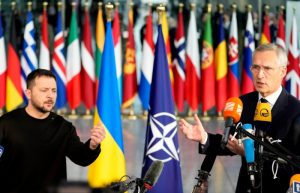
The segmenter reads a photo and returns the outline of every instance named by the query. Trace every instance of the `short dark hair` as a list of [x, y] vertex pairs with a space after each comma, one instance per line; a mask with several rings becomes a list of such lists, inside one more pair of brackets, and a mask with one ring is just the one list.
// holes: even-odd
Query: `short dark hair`
[[56, 82], [56, 77], [50, 70], [42, 69], [37, 69], [35, 70], [34, 70], [30, 73], [29, 74], [27, 77], [26, 83], [27, 85], [27, 89], [29, 89], [34, 83], [35, 78], [38, 77], [44, 76], [52, 78], [54, 78]]

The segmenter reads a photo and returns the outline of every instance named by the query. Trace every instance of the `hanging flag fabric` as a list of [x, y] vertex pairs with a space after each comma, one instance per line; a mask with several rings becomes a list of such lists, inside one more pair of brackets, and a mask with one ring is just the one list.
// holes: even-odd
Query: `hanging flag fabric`
[[122, 56], [122, 47], [121, 30], [119, 16], [118, 6], [116, 6], [114, 14], [113, 27], [113, 33], [114, 45], [114, 49], [116, 64], [116, 71], [118, 82], [119, 95], [120, 99], [120, 104], [122, 101], [122, 85], [123, 87], [122, 78]]
[[34, 70], [38, 68], [38, 62], [36, 53], [36, 49], [35, 32], [33, 18], [32, 12], [29, 10], [27, 11], [26, 22], [24, 32], [21, 61], [21, 77], [23, 96], [25, 101], [27, 101], [25, 94], [25, 90], [27, 89], [26, 83], [27, 75]]
[[[96, 38], [96, 42], [95, 61], [95, 75], [96, 73], [95, 82], [95, 97], [98, 97], [97, 96], [99, 84], [100, 71], [101, 67], [102, 60], [102, 56], [104, 44], [105, 32], [103, 20], [102, 6], [99, 6], [98, 8], [98, 12], [96, 24], [96, 35], [95, 33]], [[94, 98], [96, 99], [98, 98]]]
[[227, 74], [228, 70], [227, 57], [227, 52], [224, 27], [223, 24], [223, 14], [219, 13], [217, 25], [217, 33], [216, 44], [215, 55], [216, 75], [216, 109], [218, 113], [222, 112], [225, 106], [225, 103], [227, 99]]
[[202, 48], [201, 69], [201, 92], [202, 110], [204, 113], [211, 109], [211, 108], [215, 106], [216, 102], [215, 93], [215, 77], [214, 58], [213, 41], [212, 36], [211, 15], [210, 11], [206, 16], [206, 20], [205, 20], [203, 37]]
[[278, 26], [276, 41], [276, 45], [277, 45], [283, 49], [286, 50], [285, 35], [285, 23], [283, 17], [283, 13], [280, 13], [279, 17]]
[[7, 69], [6, 56], [5, 43], [4, 32], [2, 24], [2, 16], [0, 13], [0, 62], [1, 60], [0, 65], [0, 109], [4, 108], [4, 107], [6, 103], [6, 74]]
[[94, 120], [94, 124], [98, 124], [100, 122], [106, 130], [106, 136], [101, 145], [101, 153], [97, 159], [88, 167], [88, 181], [91, 187], [95, 188], [108, 186], [113, 182], [118, 182], [126, 173], [125, 160], [123, 144], [122, 131], [121, 118], [120, 105], [117, 80], [116, 71], [113, 41], [111, 26], [111, 22], [106, 22], [106, 34], [100, 74], [99, 85]]
[[88, 9], [86, 6], [84, 13], [84, 23], [82, 36], [81, 49], [82, 66], [81, 73], [81, 95], [82, 101], [86, 108], [90, 110], [94, 107], [95, 103], [95, 67], [93, 55], [92, 44], [92, 38], [90, 26], [90, 22]]
[[153, 67], [154, 57], [154, 51], [155, 47], [153, 39], [152, 15], [151, 9], [148, 16], [147, 17], [146, 26], [146, 30], [143, 43], [143, 50], [142, 61], [143, 61], [141, 69], [141, 78], [139, 88], [139, 95], [144, 110], [148, 110], [149, 106], [150, 89], [152, 80]]
[[183, 193], [180, 163], [178, 138], [177, 131], [177, 122], [174, 113], [174, 105], [171, 86], [171, 83], [169, 75], [169, 69], [166, 50], [163, 37], [161, 24], [158, 27], [158, 36], [155, 51], [153, 74], [150, 95], [150, 105], [148, 117], [144, 158], [144, 162], [142, 170], [142, 175], [143, 177], [154, 160], [161, 160], [164, 164], [163, 170], [154, 187], [147, 192], [152, 193]]
[[299, 64], [300, 60], [299, 56], [298, 35], [297, 25], [295, 13], [293, 16], [291, 28], [290, 33], [290, 40], [288, 52], [288, 59], [289, 63], [287, 67], [287, 73], [285, 77], [285, 86], [288, 92], [297, 98], [300, 99], [300, 68]]
[[137, 82], [136, 67], [135, 50], [135, 46], [133, 28], [133, 11], [131, 7], [128, 14], [128, 37], [126, 45], [125, 62], [123, 70], [123, 82], [122, 103], [122, 108], [126, 108], [130, 107], [133, 103], [137, 92]]
[[188, 104], [190, 108], [193, 112], [197, 112], [198, 110], [198, 106], [200, 102], [200, 76], [201, 78], [200, 71], [200, 63], [199, 48], [198, 43], [196, 18], [194, 9], [190, 11], [190, 16], [188, 29], [186, 51], [186, 66], [185, 70], [186, 72], [185, 93], [185, 97]]
[[77, 24], [76, 15], [76, 11], [74, 7], [73, 9], [71, 18], [71, 22], [69, 30], [68, 41], [67, 54], [66, 67], [67, 89], [67, 97], [69, 105], [72, 110], [76, 108], [80, 105], [81, 100], [80, 81], [81, 62], [80, 57], [80, 51], [78, 35]]
[[62, 17], [61, 10], [58, 10], [57, 15], [57, 19], [56, 28], [55, 32], [53, 53], [52, 60], [52, 70], [56, 77], [57, 87], [57, 93], [56, 108], [59, 109], [65, 107], [67, 102], [66, 88], [66, 84], [67, 80], [66, 79], [66, 71], [65, 50], [64, 37], [62, 27]]
[[229, 45], [228, 54], [229, 62], [228, 81], [227, 94], [227, 98], [236, 97], [238, 97], [240, 94], [239, 72], [239, 61], [238, 42], [238, 34], [237, 19], [236, 12], [235, 9], [232, 13], [231, 20], [229, 35]]
[[50, 55], [49, 46], [48, 29], [48, 24], [47, 11], [46, 6], [43, 10], [42, 22], [41, 31], [41, 40], [40, 47], [39, 64], [39, 68], [41, 68], [45, 69], [50, 70]]
[[244, 41], [244, 48], [243, 53], [244, 55], [243, 62], [242, 77], [241, 94], [245, 94], [254, 91], [254, 88], [252, 80], [252, 74], [250, 70], [250, 68], [252, 64], [252, 55], [254, 51], [255, 47], [254, 36], [254, 32], [252, 16], [250, 11], [248, 11], [247, 17], [247, 21], [245, 34]]
[[[182, 8], [180, 8], [178, 14], [178, 21], [177, 26], [174, 43], [175, 50], [175, 54], [173, 62], [173, 71], [172, 69], [174, 76], [174, 98], [177, 109], [180, 113], [184, 111], [184, 97], [185, 93], [184, 90], [185, 78], [186, 80], [185, 73], [185, 41], [184, 26], [183, 19]], [[195, 47], [198, 47], [197, 43]], [[198, 56], [198, 60], [199, 62], [199, 58]]]
[[11, 17], [10, 32], [9, 42], [8, 44], [7, 69], [6, 90], [6, 111], [10, 111], [16, 108], [23, 103], [23, 99], [21, 81], [21, 66], [18, 54], [17, 38], [16, 31], [16, 23], [15, 12], [13, 9]]
[[261, 35], [260, 44], [264, 44], [271, 43], [271, 37], [270, 33], [269, 18], [268, 13], [265, 13], [263, 26], [263, 30]]

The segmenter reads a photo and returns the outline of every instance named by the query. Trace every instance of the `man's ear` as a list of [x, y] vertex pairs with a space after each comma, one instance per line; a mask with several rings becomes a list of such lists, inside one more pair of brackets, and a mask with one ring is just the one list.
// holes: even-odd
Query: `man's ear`
[[25, 96], [26, 94], [27, 99], [31, 99], [31, 94], [32, 94], [30, 89], [26, 89], [25, 92]]

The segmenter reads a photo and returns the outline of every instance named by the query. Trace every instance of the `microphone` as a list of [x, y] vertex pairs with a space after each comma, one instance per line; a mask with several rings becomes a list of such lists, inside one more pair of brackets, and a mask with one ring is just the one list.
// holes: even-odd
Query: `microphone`
[[221, 146], [223, 149], [226, 145], [228, 141], [229, 135], [231, 131], [231, 129], [234, 125], [236, 123], [240, 120], [241, 115], [243, 108], [243, 104], [241, 100], [237, 97], [232, 97], [228, 99], [225, 104], [224, 113], [223, 111], [225, 122], [225, 127], [221, 143]]
[[295, 174], [291, 177], [290, 182], [290, 186], [288, 190], [287, 189], [287, 193], [300, 193], [300, 174]]
[[268, 131], [270, 130], [270, 123], [272, 120], [271, 112], [271, 108], [269, 104], [270, 103], [263, 103], [261, 102], [257, 104], [254, 117], [255, 128], [258, 129], [260, 136], [260, 137], [264, 137], [264, 134]]
[[[256, 186], [255, 185], [255, 179], [254, 174], [256, 171], [255, 161], [254, 150], [254, 140], [247, 136], [245, 138], [244, 136], [242, 140], [244, 146], [245, 154], [247, 165], [248, 174], [250, 175], [250, 179], [252, 187]], [[251, 124], [245, 124], [241, 127], [245, 130], [253, 135], [254, 133], [254, 131]]]
[[160, 175], [163, 169], [164, 165], [164, 163], [162, 161], [158, 160], [154, 161], [153, 161], [151, 165], [147, 171], [142, 181], [138, 182], [138, 184], [141, 188], [142, 189], [138, 192], [140, 193], [144, 193], [148, 190], [152, 188], [156, 183], [157, 182]]

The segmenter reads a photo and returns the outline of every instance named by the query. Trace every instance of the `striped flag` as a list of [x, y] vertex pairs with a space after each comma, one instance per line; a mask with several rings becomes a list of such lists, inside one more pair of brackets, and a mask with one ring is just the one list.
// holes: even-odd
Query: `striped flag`
[[27, 101], [26, 96], [25, 98], [26, 83], [26, 79], [28, 74], [32, 71], [38, 68], [38, 62], [36, 53], [36, 49], [35, 32], [33, 18], [33, 16], [31, 11], [30, 8], [27, 12], [26, 21], [24, 32], [21, 61], [21, 78], [23, 94], [25, 101]]
[[41, 36], [42, 34], [40, 46], [39, 65], [39, 68], [47, 69], [50, 70], [50, 56], [49, 45], [48, 30], [48, 26], [47, 11], [47, 7], [45, 4], [44, 6], [42, 19], [41, 32]]
[[202, 109], [203, 113], [205, 113], [213, 107], [214, 107], [216, 103], [215, 92], [215, 78], [214, 57], [213, 43], [212, 34], [211, 15], [211, 11], [206, 14], [206, 19], [204, 25], [204, 29], [202, 47], [201, 69], [201, 91]]
[[237, 21], [236, 10], [234, 9], [232, 13], [231, 20], [231, 22], [229, 34], [229, 40], [228, 53], [229, 63], [228, 80], [227, 95], [228, 98], [233, 97], [238, 97], [240, 94], [239, 75], [239, 62], [238, 43], [238, 32]]
[[198, 43], [196, 18], [195, 16], [195, 12], [193, 9], [190, 11], [190, 15], [187, 38], [186, 55], [186, 66], [185, 70], [186, 72], [185, 93], [185, 97], [187, 102], [189, 106], [193, 112], [197, 112], [198, 110], [198, 106], [200, 102], [200, 76], [201, 78], [200, 71], [200, 60]]
[[177, 108], [178, 112], [183, 112], [184, 110], [184, 93], [185, 95], [184, 89], [184, 85], [186, 77], [185, 76], [185, 42], [184, 25], [183, 20], [182, 7], [179, 8], [178, 17], [177, 29], [176, 31], [174, 43], [175, 49], [175, 54], [173, 62], [174, 83], [174, 98]]
[[158, 27], [158, 36], [155, 51], [153, 74], [150, 95], [149, 110], [145, 144], [144, 161], [142, 171], [142, 176], [144, 176], [153, 162], [159, 160], [163, 162], [164, 166], [161, 174], [155, 186], [147, 192], [152, 193], [183, 193], [181, 173], [180, 162], [178, 137], [177, 132], [177, 122], [174, 113], [174, 105], [168, 65], [166, 50], [163, 37], [161, 24]]
[[255, 48], [254, 35], [253, 21], [252, 18], [251, 11], [248, 11], [247, 16], [247, 21], [245, 34], [244, 41], [244, 49], [243, 53], [244, 55], [243, 62], [242, 77], [241, 94], [245, 94], [253, 91], [254, 89], [253, 83], [252, 80], [252, 75], [250, 69], [250, 68], [252, 64], [252, 52], [253, 54]]
[[102, 3], [98, 4], [98, 12], [96, 24], [96, 42], [95, 61], [95, 72], [96, 76], [95, 83], [95, 97], [97, 97], [98, 90], [99, 84], [100, 71], [101, 67], [102, 60], [102, 56], [104, 44], [105, 32], [103, 20], [102, 5]]
[[92, 188], [104, 187], [118, 181], [126, 174], [124, 150], [123, 146], [122, 131], [121, 118], [120, 105], [117, 80], [116, 71], [113, 41], [111, 26], [111, 22], [110, 21], [106, 23], [106, 34], [101, 67], [99, 85], [94, 120], [94, 124], [98, 124], [100, 122], [106, 130], [106, 136], [101, 145], [101, 153], [97, 159], [88, 167], [88, 181]]
[[277, 45], [283, 49], [286, 50], [285, 35], [285, 23], [283, 17], [283, 13], [282, 10], [279, 16], [278, 27], [276, 41], [276, 45]]
[[300, 69], [299, 65], [300, 59], [299, 57], [298, 34], [296, 18], [295, 13], [293, 16], [291, 28], [290, 33], [290, 42], [288, 52], [288, 57], [289, 63], [287, 67], [287, 73], [285, 77], [285, 82], [286, 80], [285, 86], [288, 92], [297, 98], [300, 99], [300, 77], [299, 79], [300, 73]]
[[81, 95], [82, 101], [87, 109], [90, 109], [94, 107], [95, 103], [95, 67], [93, 55], [92, 44], [92, 38], [90, 26], [90, 22], [88, 8], [86, 5], [84, 13], [84, 23], [82, 35], [81, 50], [82, 63], [81, 78]]
[[7, 69], [6, 56], [5, 43], [4, 32], [2, 24], [2, 16], [0, 13], [0, 62], [1, 60], [0, 65], [0, 109], [1, 109], [5, 106], [6, 100], [6, 74]]
[[69, 30], [68, 41], [67, 54], [66, 67], [67, 89], [67, 97], [70, 107], [72, 110], [76, 108], [80, 105], [81, 100], [80, 83], [80, 74], [81, 68], [80, 51], [78, 35], [77, 24], [76, 15], [76, 11], [74, 7], [73, 7], [70, 26]]
[[116, 70], [118, 82], [118, 86], [119, 92], [120, 102], [122, 102], [122, 85], [123, 87], [122, 78], [122, 47], [121, 30], [119, 16], [118, 6], [116, 6], [114, 14], [113, 27], [113, 32], [114, 46], [114, 50], [116, 62]]
[[141, 69], [141, 78], [139, 88], [139, 96], [141, 100], [143, 108], [143, 109], [148, 110], [149, 106], [150, 89], [152, 80], [153, 65], [154, 59], [154, 51], [155, 47], [153, 39], [152, 15], [151, 6], [150, 8], [149, 15], [147, 16], [146, 27], [146, 32], [144, 37], [143, 46], [143, 56], [142, 54], [143, 61]]
[[217, 32], [216, 45], [215, 54], [216, 76], [216, 108], [218, 113], [221, 113], [225, 106], [225, 103], [227, 99], [227, 74], [228, 70], [227, 57], [227, 52], [224, 27], [223, 24], [223, 13], [219, 12], [217, 26]]
[[61, 108], [65, 107], [66, 103], [67, 103], [66, 86], [66, 74], [65, 49], [64, 38], [62, 24], [62, 15], [61, 10], [58, 10], [57, 15], [56, 32], [55, 30], [54, 45], [52, 61], [52, 70], [56, 77], [57, 87], [57, 93], [56, 108], [60, 109]]
[[133, 104], [137, 90], [137, 82], [136, 67], [135, 50], [135, 46], [133, 28], [133, 11], [131, 6], [128, 15], [128, 37], [126, 45], [125, 63], [124, 66], [123, 79], [122, 108], [126, 108], [131, 106]]
[[15, 10], [12, 10], [10, 29], [10, 34], [8, 46], [7, 65], [7, 69], [6, 90], [6, 111], [10, 111], [16, 108], [23, 103], [22, 89], [21, 82], [21, 66], [17, 50], [18, 50], [17, 41], [16, 29], [16, 25]]
[[269, 18], [268, 13], [265, 13], [264, 17], [263, 30], [261, 35], [260, 44], [266, 44], [271, 42], [270, 28], [269, 23]]

